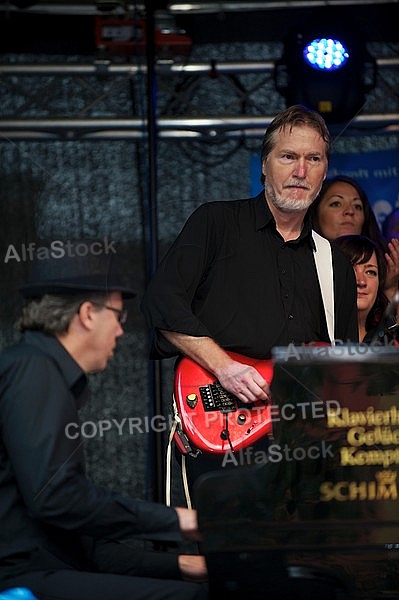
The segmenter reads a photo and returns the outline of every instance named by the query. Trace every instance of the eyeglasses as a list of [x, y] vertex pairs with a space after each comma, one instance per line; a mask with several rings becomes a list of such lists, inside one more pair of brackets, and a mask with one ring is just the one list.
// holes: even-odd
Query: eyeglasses
[[120, 324], [125, 324], [127, 320], [128, 314], [128, 312], [126, 308], [120, 309], [107, 305], [98, 303], [91, 301], [92, 304], [101, 308], [105, 308], [105, 309], [113, 311], [117, 316], [117, 319]]

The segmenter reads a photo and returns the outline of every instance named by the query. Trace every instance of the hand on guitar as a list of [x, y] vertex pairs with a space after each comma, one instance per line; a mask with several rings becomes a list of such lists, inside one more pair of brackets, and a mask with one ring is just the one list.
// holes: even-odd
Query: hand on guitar
[[206, 337], [195, 337], [180, 333], [161, 330], [163, 335], [184, 354], [215, 375], [219, 382], [225, 390], [235, 395], [244, 403], [252, 403], [256, 401], [268, 402], [270, 398], [270, 391], [268, 383], [254, 366], [236, 361], [210, 338]]
[[177, 443], [183, 453], [189, 451], [183, 441], [189, 442], [188, 446], [205, 452], [224, 453], [229, 450], [238, 450], [247, 446], [264, 436], [272, 433], [269, 386], [273, 378], [273, 363], [271, 359], [257, 359], [231, 352], [222, 352], [207, 356], [214, 359], [212, 373], [190, 358], [185, 357], [180, 360], [175, 370], [174, 389], [175, 409], [182, 427], [183, 439], [177, 435]]
[[234, 394], [240, 400], [245, 403], [252, 403], [256, 401], [261, 401], [266, 402], [270, 401], [270, 389], [267, 382], [255, 367], [232, 360], [227, 364], [214, 370], [214, 373], [223, 388], [229, 392]]

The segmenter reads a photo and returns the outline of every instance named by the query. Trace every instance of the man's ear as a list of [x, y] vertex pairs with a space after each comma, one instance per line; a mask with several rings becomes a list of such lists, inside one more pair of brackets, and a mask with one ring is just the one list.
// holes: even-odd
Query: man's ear
[[95, 311], [95, 307], [93, 305], [90, 301], [84, 301], [80, 306], [78, 311], [77, 316], [81, 325], [82, 326], [87, 329], [92, 329], [94, 324], [93, 317]]
[[262, 173], [265, 177], [266, 165], [266, 159], [265, 159], [263, 161], [262, 159], [261, 167]]

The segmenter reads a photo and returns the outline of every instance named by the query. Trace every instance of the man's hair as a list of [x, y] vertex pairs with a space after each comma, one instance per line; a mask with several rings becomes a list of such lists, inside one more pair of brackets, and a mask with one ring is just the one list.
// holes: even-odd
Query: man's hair
[[[293, 127], [300, 126], [306, 126], [310, 127], [320, 134], [325, 143], [325, 151], [327, 159], [329, 160], [331, 140], [328, 128], [322, 116], [317, 112], [302, 105], [294, 105], [279, 113], [272, 121], [266, 130], [262, 143], [261, 158], [261, 164], [266, 159], [276, 144], [277, 140], [277, 133], [287, 128], [291, 131]], [[263, 185], [265, 177], [262, 172], [261, 181]]]
[[39, 298], [30, 299], [22, 306], [21, 316], [15, 325], [20, 331], [31, 330], [37, 330], [52, 336], [60, 335], [67, 332], [73, 318], [78, 312], [81, 305], [86, 301], [90, 301], [94, 303], [103, 304], [107, 299], [107, 295], [101, 292], [95, 293], [88, 292], [69, 295], [64, 295], [46, 294]]

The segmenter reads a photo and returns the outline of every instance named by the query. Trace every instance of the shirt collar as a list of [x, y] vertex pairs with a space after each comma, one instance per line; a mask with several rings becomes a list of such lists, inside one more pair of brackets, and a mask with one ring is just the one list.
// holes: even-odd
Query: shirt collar
[[[275, 223], [274, 218], [267, 203], [264, 195], [264, 191], [262, 191], [254, 198], [255, 206], [255, 227], [257, 231], [267, 226], [273, 226], [275, 229]], [[304, 221], [302, 231], [297, 241], [300, 241], [307, 238], [312, 249], [315, 250], [315, 244], [311, 234], [312, 230], [309, 212], [307, 212]]]
[[38, 348], [45, 354], [49, 356], [57, 365], [64, 377], [66, 384], [80, 405], [86, 400], [86, 391], [88, 380], [86, 374], [58, 340], [56, 337], [50, 336], [39, 331], [25, 331], [23, 335], [23, 339], [25, 343]]

